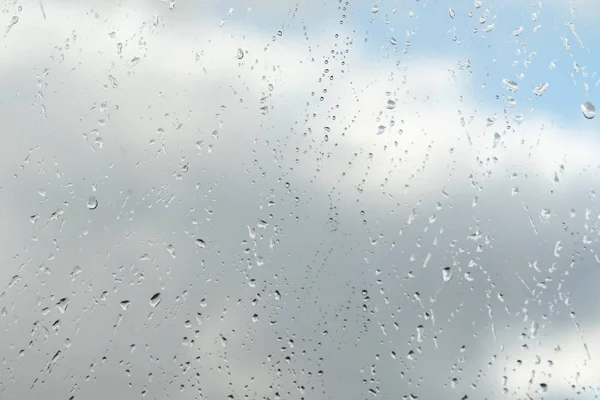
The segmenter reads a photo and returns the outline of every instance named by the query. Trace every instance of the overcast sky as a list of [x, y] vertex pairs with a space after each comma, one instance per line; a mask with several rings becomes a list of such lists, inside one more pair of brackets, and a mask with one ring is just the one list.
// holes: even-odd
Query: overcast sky
[[5, 3], [0, 19], [0, 117], [4, 144], [0, 149], [1, 270], [0, 275], [0, 359], [0, 399], [224, 399], [455, 398], [498, 399], [594, 399], [599, 388], [600, 338], [598, 166], [598, 119], [585, 119], [580, 105], [596, 101], [600, 6], [591, 0], [441, 2], [437, 0], [364, 2], [259, 0], [251, 2], [103, 2], [37, 1]]

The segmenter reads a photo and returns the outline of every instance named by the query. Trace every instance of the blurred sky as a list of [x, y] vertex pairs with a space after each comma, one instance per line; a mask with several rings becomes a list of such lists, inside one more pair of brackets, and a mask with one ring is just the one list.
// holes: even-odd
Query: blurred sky
[[[5, 2], [0, 22], [4, 28], [0, 51], [0, 114], [4, 146], [0, 147], [1, 274], [0, 325], [5, 346], [0, 347], [0, 398], [66, 399], [218, 399], [457, 398], [597, 399], [600, 347], [598, 278], [598, 119], [585, 119], [580, 108], [585, 101], [596, 102], [599, 4], [591, 1], [383, 1], [378, 3], [341, 1], [284, 1], [225, 2], [175, 1], [87, 2]], [[546, 82], [547, 90], [539, 97], [532, 90]]]

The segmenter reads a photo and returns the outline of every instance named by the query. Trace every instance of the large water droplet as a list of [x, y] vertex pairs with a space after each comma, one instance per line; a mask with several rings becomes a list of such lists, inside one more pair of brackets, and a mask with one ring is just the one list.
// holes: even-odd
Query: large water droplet
[[156, 293], [150, 298], [150, 302], [149, 302], [152, 307], [156, 307], [161, 301], [162, 300], [161, 293], [159, 292], [157, 293]]
[[592, 119], [594, 118], [596, 114], [596, 110], [594, 105], [590, 102], [586, 102], [581, 105], [581, 110], [586, 119]]
[[87, 201], [86, 205], [89, 210], [93, 210], [97, 208], [98, 204], [98, 202], [96, 198], [92, 196], [87, 200]]

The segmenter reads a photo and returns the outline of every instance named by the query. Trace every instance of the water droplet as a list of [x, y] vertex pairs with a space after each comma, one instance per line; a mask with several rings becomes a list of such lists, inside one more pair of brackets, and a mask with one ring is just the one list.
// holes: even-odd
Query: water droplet
[[98, 207], [98, 203], [97, 199], [93, 196], [90, 196], [87, 201], [86, 205], [89, 210], [94, 210]]
[[397, 40], [393, 37], [391, 38], [390, 39], [390, 43], [393, 45], [397, 45]]
[[244, 52], [243, 49], [239, 48], [238, 47], [237, 54], [237, 58], [238, 60], [242, 60], [244, 56]]
[[60, 313], [63, 314], [65, 313], [68, 307], [70, 301], [68, 298], [64, 297], [63, 299], [62, 297], [56, 305], [59, 310]]
[[494, 29], [495, 25], [493, 22], [492, 24], [490, 24], [484, 28], [484, 32], [489, 33], [487, 32], [491, 32]]
[[394, 109], [396, 106], [396, 102], [390, 99], [390, 100], [387, 101], [387, 109]]
[[455, 17], [455, 12], [451, 7], [449, 10], [449, 15], [451, 19], [454, 19]]
[[22, 278], [18, 275], [14, 275], [11, 279], [8, 285], [9, 288], [11, 288], [18, 283], [21, 279]]
[[373, 13], [377, 13], [379, 11], [379, 7], [376, 5], [372, 7], [371, 12]]
[[114, 87], [112, 88], [117, 88], [119, 84], [117, 80], [114, 76], [110, 75], [108, 75], [108, 78], [111, 83], [111, 85]]
[[539, 327], [539, 324], [535, 321], [534, 320], [531, 324], [530, 329], [530, 336], [533, 338], [535, 338], [536, 335]]
[[195, 241], [197, 245], [201, 248], [205, 248], [206, 246], [206, 244], [204, 240], [202, 239], [196, 239], [196, 241]]
[[493, 143], [492, 147], [495, 148], [497, 147], [500, 142], [502, 138], [500, 134], [497, 132], [495, 133], [494, 134]]
[[156, 307], [161, 301], [162, 300], [161, 293], [159, 292], [157, 293], [156, 293], [151, 297], [149, 302], [152, 307]]
[[131, 304], [129, 300], [124, 300], [120, 302], [120, 305], [122, 309], [126, 311], [130, 304]]
[[423, 334], [424, 326], [422, 325], [418, 325], [416, 329], [417, 331], [417, 340], [418, 342], [422, 342], [423, 340]]
[[6, 30], [5, 32], [8, 34], [13, 26], [17, 24], [19, 21], [19, 17], [17, 16], [13, 16], [9, 24], [7, 25]]
[[442, 275], [444, 283], [445, 282], [449, 282], [452, 278], [452, 272], [450, 267], [444, 267], [442, 271]]
[[512, 93], [516, 93], [519, 89], [519, 86], [517, 82], [511, 80], [505, 79], [503, 79], [503, 83], [507, 86], [508, 90]]
[[177, 258], [176, 257], [175, 249], [173, 245], [168, 245], [167, 248], [167, 250], [173, 259]]
[[547, 90], [549, 86], [550, 85], [546, 82], [545, 82], [541, 84], [534, 89], [533, 92], [536, 96], [541, 97]]
[[71, 279], [74, 281], [76, 278], [82, 271], [81, 267], [77, 266], [75, 266], [72, 271], [71, 274]]
[[590, 102], [586, 102], [581, 105], [581, 110], [585, 118], [589, 119], [593, 119], [594, 118], [596, 114], [596, 110], [594, 105]]

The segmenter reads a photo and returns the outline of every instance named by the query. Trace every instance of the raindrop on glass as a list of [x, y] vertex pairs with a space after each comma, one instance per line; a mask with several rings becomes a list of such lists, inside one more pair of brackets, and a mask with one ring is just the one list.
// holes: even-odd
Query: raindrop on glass
[[98, 202], [96, 198], [92, 196], [87, 200], [87, 201], [86, 205], [89, 210], [95, 210], [97, 207], [98, 206]]
[[511, 80], [505, 79], [503, 79], [503, 83], [506, 85], [508, 90], [512, 93], [516, 93], [519, 89], [519, 84], [516, 82]]
[[549, 86], [550, 85], [546, 82], [545, 82], [541, 84], [534, 89], [533, 92], [536, 96], [541, 97], [547, 90]]
[[594, 118], [596, 114], [596, 110], [594, 105], [590, 102], [586, 102], [581, 105], [581, 110], [585, 118], [589, 119], [593, 119]]
[[445, 282], [449, 282], [452, 278], [452, 272], [450, 267], [444, 267], [442, 271], [442, 275], [444, 283]]
[[161, 301], [162, 300], [161, 293], [159, 292], [157, 293], [156, 293], [151, 297], [149, 302], [152, 307], [156, 307]]

